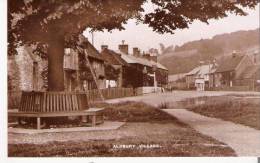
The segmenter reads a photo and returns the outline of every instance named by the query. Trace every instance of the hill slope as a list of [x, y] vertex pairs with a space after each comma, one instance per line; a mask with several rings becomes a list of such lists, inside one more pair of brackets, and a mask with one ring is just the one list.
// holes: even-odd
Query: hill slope
[[189, 71], [198, 65], [200, 61], [213, 60], [221, 57], [226, 54], [230, 53], [234, 50], [239, 51], [247, 51], [247, 49], [258, 46], [260, 42], [259, 37], [259, 28], [255, 30], [243, 31], [239, 31], [231, 33], [225, 34], [217, 35], [210, 39], [204, 39], [188, 42], [179, 47], [177, 46], [173, 52], [169, 52], [158, 57], [158, 61], [164, 65], [169, 69], [169, 74], [184, 73]]

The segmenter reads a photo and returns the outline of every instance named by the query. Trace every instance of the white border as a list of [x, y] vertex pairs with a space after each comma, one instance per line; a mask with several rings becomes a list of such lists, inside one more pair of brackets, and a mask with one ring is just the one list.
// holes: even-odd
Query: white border
[[122, 158], [124, 157], [116, 158], [114, 157], [100, 158], [95, 157], [87, 158], [30, 158], [7, 158], [7, 0], [0, 0], [0, 15], [1, 19], [0, 30], [0, 72], [1, 77], [0, 78], [0, 138], [0, 162], [4, 163], [7, 162], [17, 163], [24, 162], [33, 162], [37, 159], [38, 163], [49, 161], [56, 161], [64, 163], [71, 163], [71, 161], [77, 161], [77, 163], [81, 162], [88, 163], [102, 163], [102, 162], [106, 163], [111, 162], [116, 163], [129, 162], [144, 162], [148, 161], [153, 163], [154, 162], [173, 163], [171, 162], [194, 163], [256, 163], [258, 158], [252, 157], [193, 157], [148, 157], [132, 157]]
[[[1, 0], [0, 3], [0, 16], [1, 20], [0, 29], [0, 159], [6, 160], [7, 154], [7, 105], [7, 1], [5, 0]], [[0, 161], [0, 162], [4, 162], [5, 161]]]
[[44, 163], [48, 161], [52, 161], [66, 163], [70, 163], [74, 161], [78, 163], [121, 163], [133, 163], [137, 162], [146, 163], [144, 162], [155, 163], [161, 162], [164, 163], [257, 163], [257, 158], [241, 157], [148, 157], [122, 157], [118, 158], [112, 157], [108, 158], [100, 158], [95, 157], [91, 158], [9, 158], [8, 161], [14, 163], [27, 162], [31, 163], [37, 160], [37, 163]]

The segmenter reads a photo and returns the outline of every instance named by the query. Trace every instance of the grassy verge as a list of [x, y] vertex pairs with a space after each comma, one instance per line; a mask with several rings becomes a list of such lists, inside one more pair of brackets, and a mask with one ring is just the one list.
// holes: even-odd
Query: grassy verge
[[[53, 142], [46, 144], [37, 145], [33, 144], [29, 144], [9, 145], [9, 156], [22, 157], [93, 157], [97, 156], [108, 157], [144, 157], [177, 156], [235, 156], [234, 151], [225, 145], [212, 143], [207, 144], [201, 142], [195, 143], [187, 141], [188, 142], [168, 140], [159, 142], [150, 140], [148, 142], [141, 139], [121, 139], [117, 140], [103, 140], [83, 142]], [[196, 135], [191, 138], [195, 138], [201, 135]], [[124, 148], [120, 147], [124, 145]]]
[[106, 120], [114, 121], [135, 122], [146, 122], [155, 123], [153, 122], [159, 123], [163, 123], [172, 122], [177, 123], [181, 125], [184, 125], [177, 120], [177, 119], [158, 109], [154, 107], [141, 102], [122, 102], [124, 103], [112, 104], [107, 104], [105, 103], [101, 104], [97, 104], [98, 107], [104, 107], [105, 109], [104, 116]]
[[102, 106], [106, 108], [105, 115], [106, 119], [110, 120], [127, 122], [125, 125], [117, 130], [84, 132], [35, 134], [31, 135], [25, 134], [9, 134], [8, 156], [13, 157], [48, 157], [64, 156], [69, 157], [73, 156], [77, 157], [112, 156], [118, 157], [121, 156], [130, 156], [134, 157], [153, 156], [235, 156], [234, 152], [231, 148], [216, 140], [200, 134], [188, 126], [180, 122], [175, 118], [160, 110], [143, 103], [130, 102], [126, 102], [114, 105], [106, 104], [97, 104], [96, 106]]
[[218, 97], [207, 97], [203, 104], [191, 106], [187, 107], [187, 109], [206, 116], [220, 118], [224, 120], [230, 121], [248, 126], [252, 127], [256, 129], [260, 129], [260, 102], [259, 98], [246, 98], [246, 96], [222, 96]]

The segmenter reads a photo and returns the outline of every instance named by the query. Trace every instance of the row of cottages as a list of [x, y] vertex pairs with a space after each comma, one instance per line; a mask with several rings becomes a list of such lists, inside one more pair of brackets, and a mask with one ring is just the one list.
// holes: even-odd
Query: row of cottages
[[[140, 50], [134, 47], [133, 54], [128, 54], [128, 45], [125, 44], [119, 45], [119, 51], [109, 50], [107, 46], [102, 47], [101, 53], [82, 35], [79, 36], [81, 50], [79, 50], [74, 47], [66, 47], [64, 50], [64, 86], [66, 91], [83, 91], [95, 89], [101, 89], [113, 87], [131, 87], [135, 88], [140, 87], [161, 87], [167, 85], [168, 77], [168, 70], [164, 66], [157, 62], [157, 58], [148, 54], [141, 55]], [[35, 47], [25, 46], [20, 49], [18, 55], [13, 57], [14, 59], [7, 60], [9, 61], [8, 75], [12, 78], [9, 85], [19, 85], [19, 87], [11, 90], [46, 90], [47, 78], [47, 72], [48, 64], [47, 60], [34, 54]], [[94, 69], [94, 78], [92, 74], [88, 64]], [[96, 85], [95, 78], [97, 82]], [[88, 61], [86, 58], [87, 55]]]
[[219, 64], [216, 70], [210, 74], [211, 87], [214, 88], [221, 88], [240, 87], [238, 86], [243, 87], [247, 90], [256, 90], [259, 88], [260, 72], [260, 66], [256, 59], [255, 58], [260, 54], [256, 54], [256, 56], [252, 58], [248, 55], [233, 52], [232, 55], [227, 56], [220, 60]]
[[[95, 76], [97, 80], [98, 86], [101, 89], [105, 88], [105, 74], [104, 59], [100, 55], [98, 51], [89, 42], [82, 34], [80, 38], [84, 52], [79, 52], [74, 48], [68, 47], [64, 49], [64, 86], [66, 91], [90, 90], [97, 88], [87, 62], [85, 53], [87, 53], [88, 59], [95, 72]], [[47, 86], [47, 76], [48, 62], [46, 58], [42, 58], [34, 53], [35, 46], [31, 46], [25, 45], [17, 49], [19, 55], [10, 56], [8, 59], [8, 86], [9, 90], [17, 91], [24, 90], [28, 91], [37, 90], [46, 90]]]
[[195, 68], [188, 73], [187, 73], [185, 77], [186, 81], [186, 85], [188, 89], [205, 90], [205, 89], [210, 90], [259, 90], [260, 82], [260, 65], [256, 58], [260, 54], [254, 54], [252, 58], [250, 55], [246, 55], [234, 52], [230, 55], [226, 56], [219, 60], [217, 64], [216, 63], [212, 64], [202, 65]]
[[[104, 63], [105, 61], [100, 55], [96, 48], [82, 35], [80, 36], [81, 42], [81, 46], [82, 46], [84, 50], [83, 52], [79, 52], [78, 50], [69, 47], [65, 49], [64, 60], [64, 76], [65, 90], [68, 91], [81, 90], [85, 91], [88, 90], [97, 89], [97, 84], [99, 89], [103, 89], [106, 87], [105, 72], [105, 68]], [[96, 85], [95, 80], [93, 76], [89, 67], [88, 63], [92, 66], [97, 83]], [[86, 59], [86, 54], [87, 54], [89, 62]]]
[[118, 47], [119, 51], [114, 51], [107, 48], [109, 47], [104, 45], [100, 48], [102, 49], [101, 56], [111, 65], [115, 68], [120, 70], [120, 74], [118, 78], [108, 84], [108, 85], [116, 87], [131, 87], [135, 88], [140, 87], [163, 87], [167, 85], [168, 79], [168, 69], [162, 65], [157, 61], [157, 56], [153, 56], [149, 54], [141, 54], [139, 49], [135, 47], [132, 54], [129, 53], [128, 45], [123, 43]]
[[210, 83], [210, 73], [215, 70], [215, 65], [213, 64], [208, 64], [206, 65], [200, 65], [200, 66], [195, 68], [186, 74], [185, 78], [186, 80], [187, 88], [190, 89], [195, 89], [199, 91], [203, 91], [207, 88], [209, 87]]

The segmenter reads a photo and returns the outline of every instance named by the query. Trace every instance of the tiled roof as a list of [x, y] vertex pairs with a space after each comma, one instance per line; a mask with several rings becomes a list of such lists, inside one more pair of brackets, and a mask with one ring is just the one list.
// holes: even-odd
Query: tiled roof
[[153, 67], [153, 65], [156, 65], [157, 67], [158, 68], [166, 70], [169, 70], [166, 67], [161, 64], [157, 62], [151, 61], [153, 60], [148, 60], [143, 58], [132, 56], [134, 55], [125, 54], [119, 51], [116, 53], [120, 53], [121, 54], [121, 58], [126, 61], [126, 62], [132, 64], [130, 63], [135, 63], [140, 64], [151, 67]]
[[161, 69], [168, 70], [167, 68], [158, 62], [157, 62], [151, 61], [155, 63], [156, 63], [157, 67]]
[[202, 65], [195, 68], [185, 75], [203, 75], [211, 73], [211, 71], [214, 69], [212, 67], [214, 66], [211, 64], [207, 64], [209, 65]]
[[191, 71], [186, 74], [187, 75], [194, 75], [198, 73], [200, 68], [201, 67], [197, 67], [191, 70]]
[[243, 55], [234, 55], [236, 56], [231, 55], [231, 56], [224, 57], [220, 62], [218, 67], [216, 71], [217, 72], [222, 72], [235, 70], [235, 69], [245, 56]]
[[88, 41], [87, 42], [87, 47], [86, 51], [88, 52], [88, 56], [95, 59], [99, 60], [104, 61], [104, 60], [100, 54], [94, 46]]
[[101, 53], [102, 58], [104, 58], [104, 60], [110, 64], [115, 65], [127, 65], [127, 61], [126, 63], [121, 57], [120, 54], [117, 53], [113, 51], [108, 49], [104, 49]]

